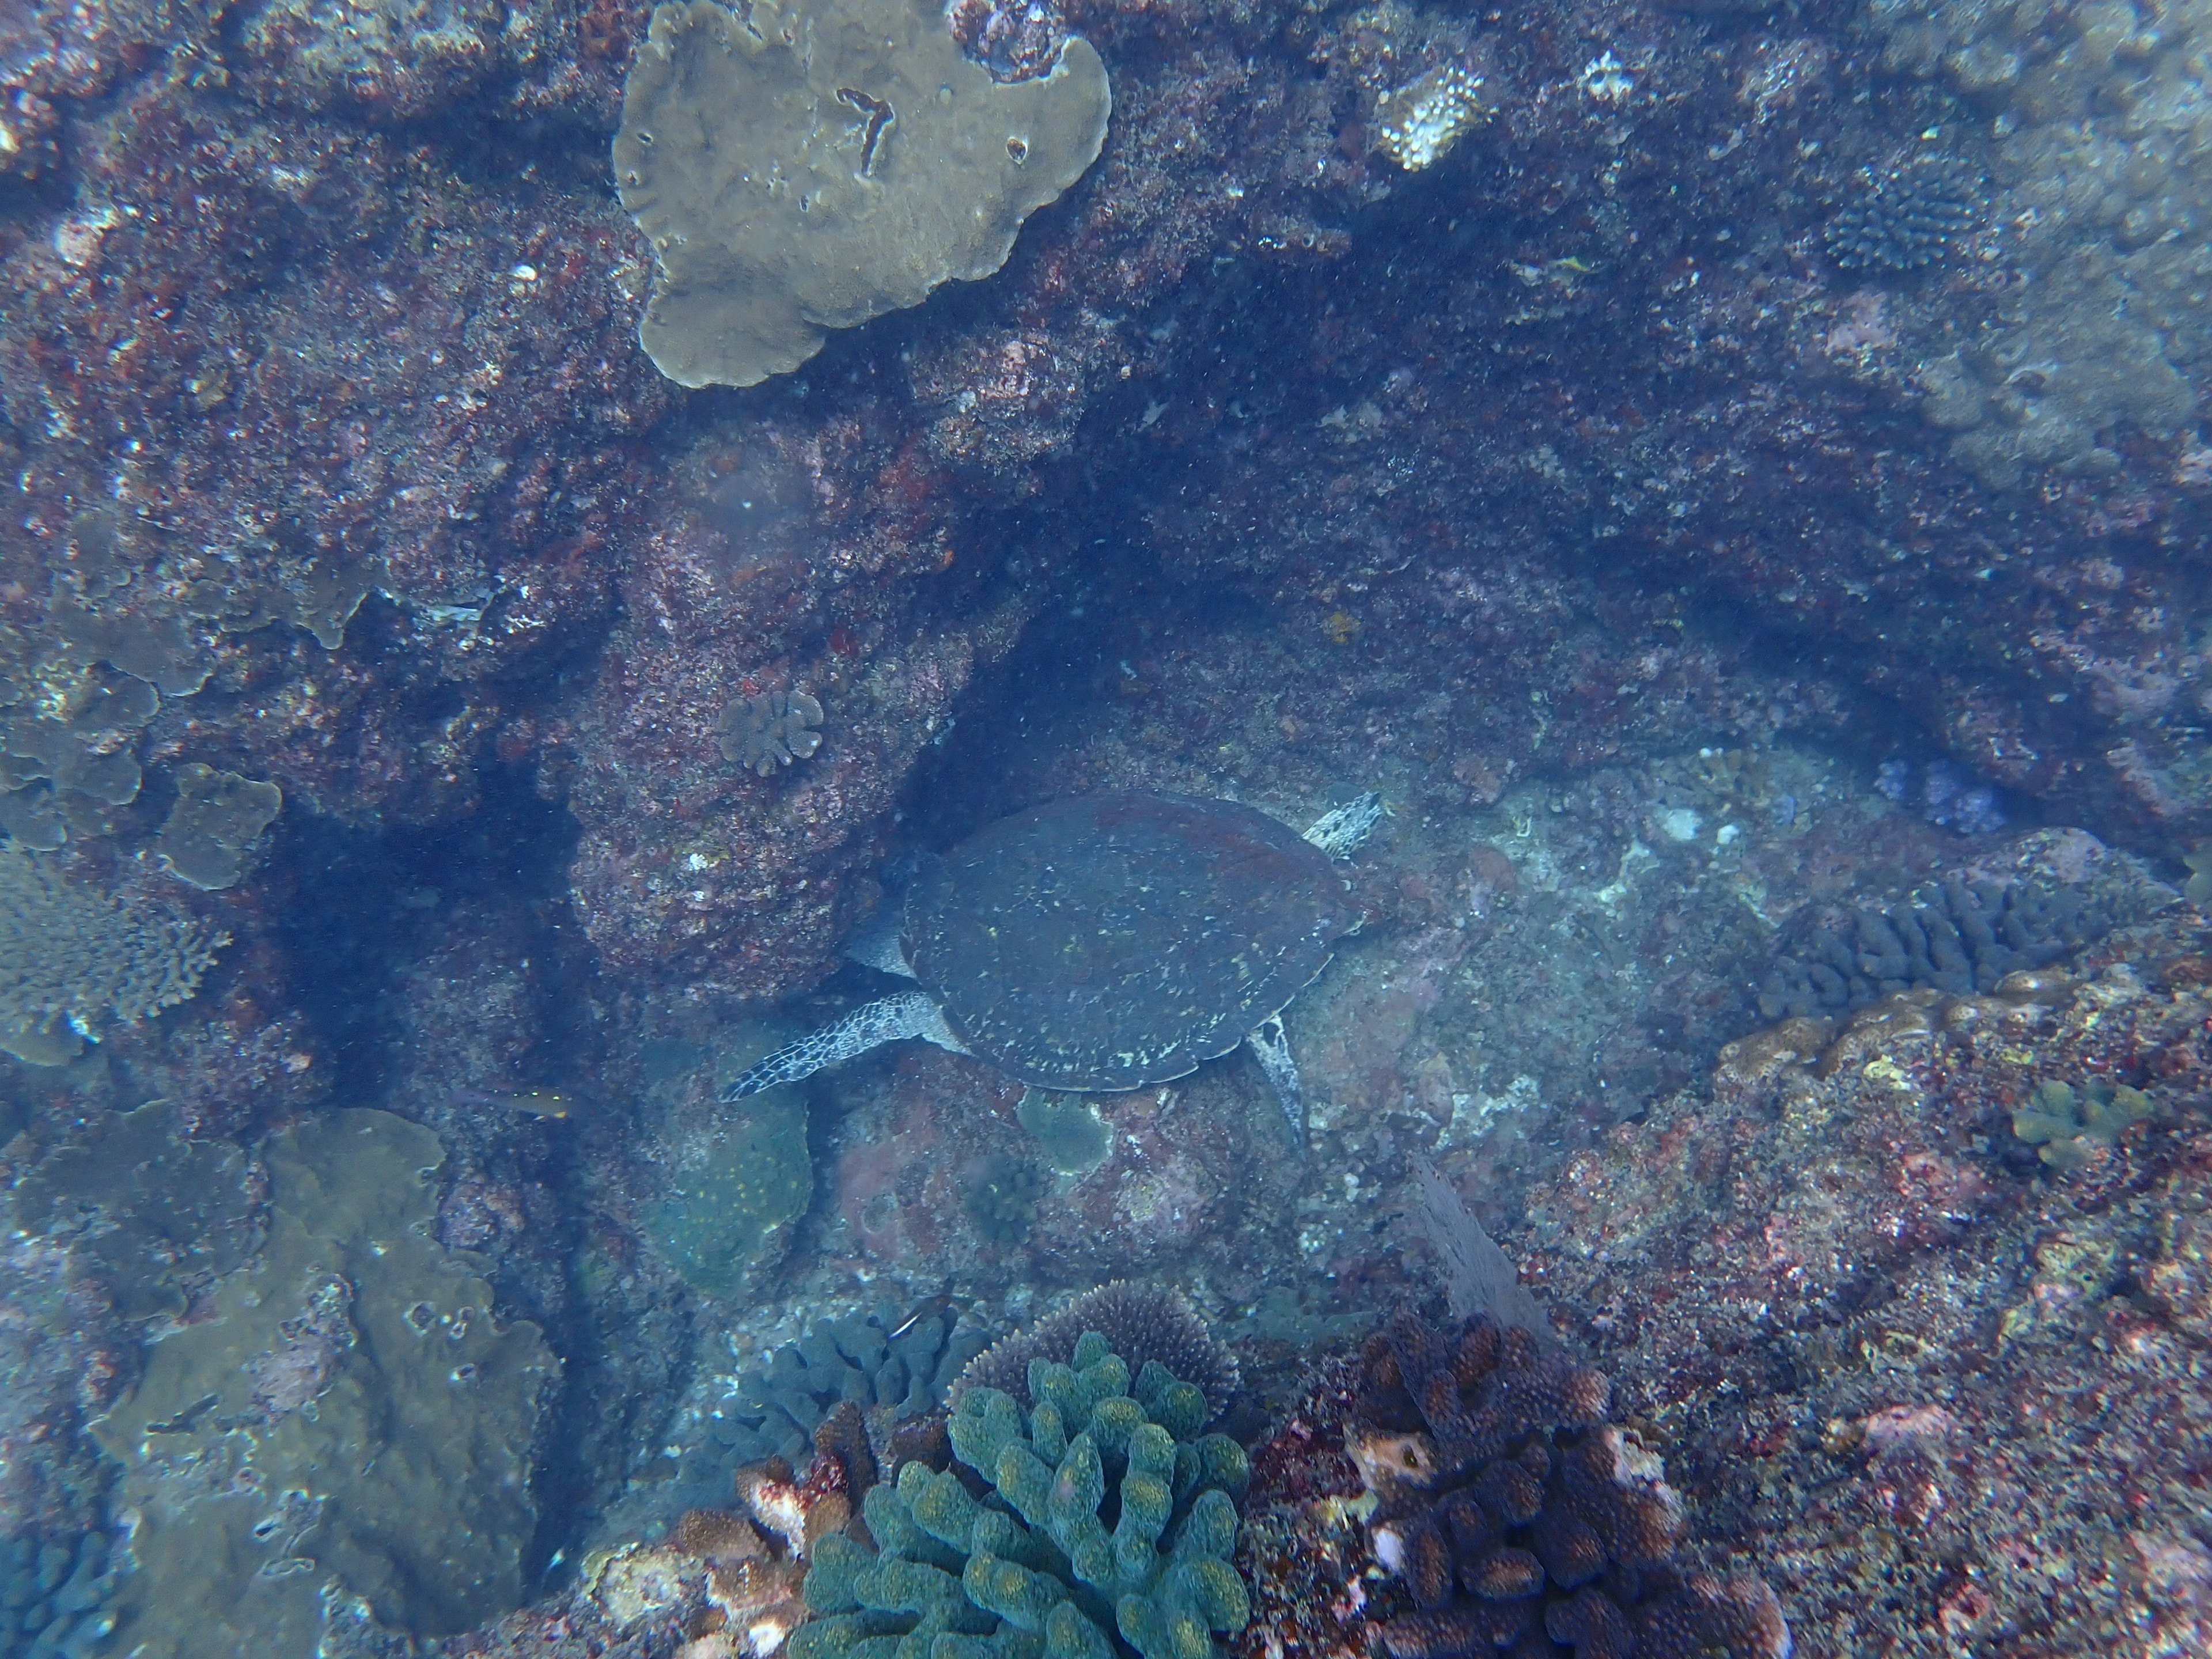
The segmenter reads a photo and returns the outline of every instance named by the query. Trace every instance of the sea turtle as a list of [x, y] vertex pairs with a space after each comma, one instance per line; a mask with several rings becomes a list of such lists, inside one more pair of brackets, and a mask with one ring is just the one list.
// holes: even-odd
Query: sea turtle
[[1112, 792], [1057, 800], [993, 824], [933, 862], [909, 887], [896, 927], [854, 946], [857, 960], [918, 981], [923, 988], [884, 998], [757, 1061], [723, 1092], [732, 1102], [901, 1038], [921, 1037], [1042, 1089], [1089, 1091], [1125, 1091], [1181, 1077], [1243, 1042], [1251, 1046], [1301, 1136], [1304, 1121], [1297, 1070], [1281, 1024], [1280, 1010], [1330, 962], [1334, 944], [1363, 920], [1332, 864], [1361, 843], [1383, 810], [1373, 793], [1326, 815], [1302, 835], [1244, 804], [1166, 794]]

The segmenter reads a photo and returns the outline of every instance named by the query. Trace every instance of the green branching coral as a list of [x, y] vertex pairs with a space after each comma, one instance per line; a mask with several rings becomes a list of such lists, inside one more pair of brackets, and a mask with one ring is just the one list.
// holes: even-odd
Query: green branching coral
[[1240, 1631], [1249, 1614], [1246, 1588], [1231, 1561], [1238, 1524], [1236, 1501], [1249, 1475], [1243, 1447], [1224, 1434], [1200, 1435], [1209, 1413], [1203, 1392], [1150, 1361], [1136, 1380], [1096, 1331], [1079, 1341], [1072, 1364], [1032, 1362], [1027, 1414], [1002, 1390], [975, 1387], [963, 1395], [948, 1425], [954, 1455], [994, 1489], [979, 1501], [955, 1474], [908, 1462], [892, 1485], [871, 1488], [862, 1510], [876, 1552], [840, 1534], [817, 1545], [804, 1590], [814, 1619], [791, 1636], [790, 1659], [1214, 1659], [1213, 1633]]

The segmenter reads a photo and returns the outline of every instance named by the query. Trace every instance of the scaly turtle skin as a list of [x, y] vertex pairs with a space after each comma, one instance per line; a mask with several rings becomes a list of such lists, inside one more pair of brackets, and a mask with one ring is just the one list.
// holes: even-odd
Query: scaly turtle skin
[[1303, 1125], [1295, 1067], [1281, 1031], [1279, 1012], [1331, 960], [1334, 945], [1362, 920], [1332, 861], [1362, 841], [1382, 810], [1372, 794], [1329, 815], [1302, 836], [1267, 815], [1237, 803], [1161, 794], [1104, 793], [1054, 802], [991, 825], [938, 860], [908, 890], [896, 948], [864, 958], [917, 979], [923, 988], [866, 1005], [835, 1024], [757, 1062], [724, 1092], [732, 1101], [903, 1036], [919, 1036], [981, 1059], [1023, 1083], [1060, 1091], [1121, 1091], [1170, 1080], [1249, 1041], [1297, 1125]]

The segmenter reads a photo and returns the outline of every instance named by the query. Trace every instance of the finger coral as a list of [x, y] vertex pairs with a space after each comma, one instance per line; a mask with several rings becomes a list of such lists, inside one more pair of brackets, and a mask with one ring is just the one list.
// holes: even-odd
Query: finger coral
[[827, 331], [919, 303], [944, 282], [987, 277], [1004, 264], [1024, 220], [1079, 179], [1101, 151], [1111, 106], [1105, 68], [1087, 41], [1070, 38], [1048, 76], [1003, 84], [959, 50], [937, 6], [902, 0], [759, 0], [739, 15], [707, 0], [660, 5], [628, 79], [613, 159], [620, 199], [653, 242], [659, 266], [640, 333], [643, 347], [663, 373], [684, 386], [750, 386], [798, 368], [820, 350]]
[[1213, 1334], [1186, 1299], [1170, 1289], [1115, 1280], [1079, 1297], [1061, 1311], [994, 1344], [970, 1361], [954, 1383], [951, 1396], [956, 1406], [970, 1388], [989, 1388], [1006, 1392], [1024, 1407], [1036, 1403], [1029, 1392], [1032, 1361], [1070, 1362], [1083, 1334], [1095, 1330], [1104, 1336], [1109, 1348], [1141, 1372], [1148, 1362], [1157, 1360], [1175, 1376], [1200, 1389], [1208, 1405], [1208, 1421], [1224, 1409], [1242, 1381], [1236, 1357]]
[[1571, 1648], [1578, 1659], [1669, 1659], [1724, 1650], [1735, 1659], [1785, 1659], [1790, 1632], [1771, 1589], [1753, 1578], [1722, 1581], [1680, 1568], [1674, 1559], [1685, 1518], [1657, 1458], [1608, 1417], [1611, 1388], [1602, 1374], [1541, 1350], [1532, 1333], [1478, 1316], [1455, 1329], [1437, 1331], [1407, 1316], [1394, 1322], [1366, 1347], [1343, 1444], [1376, 1502], [1369, 1526], [1376, 1559], [1396, 1577], [1413, 1605], [1387, 1618], [1380, 1634], [1391, 1659], [1439, 1659], [1493, 1648], [1551, 1652], [1547, 1643]]
[[821, 1540], [805, 1581], [805, 1602], [817, 1617], [792, 1634], [791, 1659], [1103, 1659], [1133, 1651], [1143, 1659], [1210, 1659], [1213, 1633], [1240, 1630], [1249, 1613], [1245, 1585], [1230, 1559], [1238, 1528], [1236, 1502], [1249, 1475], [1243, 1448], [1224, 1435], [1199, 1435], [1209, 1412], [1203, 1391], [1151, 1361], [1135, 1378], [1097, 1331], [1078, 1340], [1068, 1364], [1032, 1359], [1026, 1413], [1008, 1393], [981, 1385], [963, 1391], [948, 1425], [952, 1455], [988, 1487], [980, 1501], [957, 1474], [912, 1460], [900, 1468], [896, 1484], [870, 1488], [862, 1511], [875, 1551], [842, 1534]]

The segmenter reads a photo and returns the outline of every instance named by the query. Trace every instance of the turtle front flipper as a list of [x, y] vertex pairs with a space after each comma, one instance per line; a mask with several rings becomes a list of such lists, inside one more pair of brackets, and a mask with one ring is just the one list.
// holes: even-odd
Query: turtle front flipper
[[784, 1083], [795, 1081], [892, 1041], [919, 1036], [955, 1053], [970, 1052], [951, 1031], [937, 1002], [924, 992], [908, 992], [863, 1005], [838, 1021], [757, 1060], [722, 1091], [723, 1102], [735, 1102]]
[[1247, 1035], [1246, 1042], [1268, 1077], [1302, 1150], [1304, 1145], [1306, 1127], [1299, 1069], [1291, 1049], [1280, 1013], [1271, 1016]]

